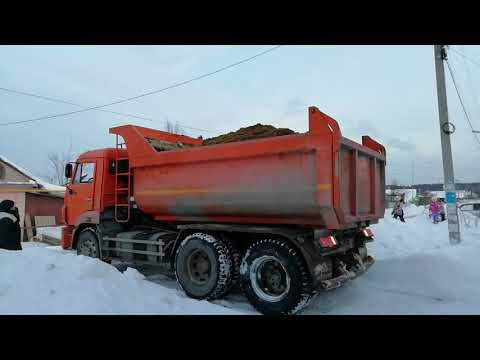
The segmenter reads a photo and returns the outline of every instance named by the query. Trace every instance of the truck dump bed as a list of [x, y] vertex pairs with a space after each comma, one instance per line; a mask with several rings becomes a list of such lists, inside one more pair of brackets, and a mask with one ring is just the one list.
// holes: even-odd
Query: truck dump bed
[[[210, 222], [220, 223], [307, 225], [317, 228], [344, 229], [357, 226], [359, 222], [375, 223], [384, 216], [385, 168], [385, 148], [367, 136], [363, 136], [361, 145], [343, 137], [337, 122], [314, 107], [309, 107], [309, 129], [307, 133], [215, 145], [201, 146], [201, 140], [130, 125], [112, 128], [109, 132], [123, 137], [127, 147], [130, 166], [133, 172], [133, 194], [138, 207], [158, 220], [181, 222]], [[181, 142], [185, 148], [163, 150], [151, 144], [163, 142], [172, 143]]]

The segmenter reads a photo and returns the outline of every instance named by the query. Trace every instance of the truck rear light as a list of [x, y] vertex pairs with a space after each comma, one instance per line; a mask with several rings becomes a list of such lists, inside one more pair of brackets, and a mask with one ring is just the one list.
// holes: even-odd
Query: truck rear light
[[322, 247], [328, 247], [330, 248], [335, 246], [338, 244], [336, 240], [333, 236], [329, 236], [325, 237], [320, 237], [320, 243]]
[[371, 229], [367, 228], [362, 231], [362, 232], [365, 237], [370, 238], [374, 237], [373, 231]]

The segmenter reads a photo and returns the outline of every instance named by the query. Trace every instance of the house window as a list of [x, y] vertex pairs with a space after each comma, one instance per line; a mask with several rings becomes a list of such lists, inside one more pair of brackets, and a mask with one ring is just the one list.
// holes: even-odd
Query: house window
[[4, 166], [2, 166], [4, 165], [0, 163], [0, 180], [2, 180], [6, 177], [5, 176], [6, 171]]

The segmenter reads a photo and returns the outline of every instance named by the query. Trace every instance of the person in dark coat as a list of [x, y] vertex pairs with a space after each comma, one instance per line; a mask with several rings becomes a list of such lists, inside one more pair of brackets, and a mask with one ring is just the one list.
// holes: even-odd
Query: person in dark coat
[[392, 211], [393, 218], [395, 219], [399, 218], [401, 222], [405, 222], [404, 217], [404, 211], [403, 209], [404, 205], [404, 201], [405, 200], [401, 199], [400, 200], [396, 202]]
[[15, 204], [12, 200], [5, 200], [0, 203], [0, 249], [13, 250], [22, 250], [21, 243], [20, 218], [18, 210]]
[[439, 200], [440, 210], [441, 221], [440, 219], [441, 223], [442, 222], [446, 220], [445, 209], [445, 205], [443, 201], [441, 200]]

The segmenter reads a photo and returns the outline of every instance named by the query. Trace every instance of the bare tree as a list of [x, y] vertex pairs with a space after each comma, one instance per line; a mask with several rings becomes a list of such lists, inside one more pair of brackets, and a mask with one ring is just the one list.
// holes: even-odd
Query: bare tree
[[181, 127], [177, 121], [174, 125], [170, 120], [167, 119], [166, 121], [165, 130], [170, 133], [177, 134], [183, 134], [183, 131]]
[[48, 177], [49, 181], [55, 184], [61, 185], [65, 185], [67, 183], [67, 179], [65, 177], [64, 171], [65, 167], [68, 162], [72, 161], [73, 157], [72, 148], [72, 143], [70, 142], [69, 146], [65, 152], [59, 153], [54, 153], [52, 152], [48, 154], [49, 168], [49, 173]]
[[174, 133], [177, 134], [182, 135], [183, 133], [183, 131], [179, 124], [176, 121], [174, 129]]
[[173, 131], [173, 123], [169, 120], [167, 118], [165, 126], [165, 131], [168, 132], [172, 133]]

